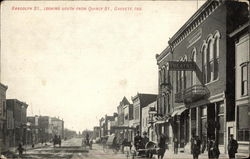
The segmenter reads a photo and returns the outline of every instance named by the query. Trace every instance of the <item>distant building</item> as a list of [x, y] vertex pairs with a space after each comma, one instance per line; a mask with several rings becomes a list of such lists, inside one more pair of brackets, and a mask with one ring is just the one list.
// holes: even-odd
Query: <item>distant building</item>
[[39, 116], [38, 122], [39, 128], [39, 132], [40, 142], [43, 143], [50, 142], [48, 141], [52, 140], [53, 136], [52, 135], [52, 128], [51, 117], [47, 116]]
[[149, 104], [155, 101], [156, 101], [157, 97], [157, 95], [155, 94], [150, 94], [136, 93], [138, 94], [133, 97], [131, 97], [133, 104], [133, 118], [134, 122], [133, 127], [135, 127], [136, 131], [140, 131], [141, 135], [142, 135], [143, 131], [142, 133], [142, 108], [146, 107]]
[[28, 140], [30, 144], [35, 144], [40, 142], [39, 139], [39, 123], [38, 125], [39, 116], [35, 115], [37, 116], [28, 116], [27, 119], [28, 127], [29, 131], [28, 136]]
[[0, 83], [0, 153], [6, 149], [6, 146], [7, 142], [5, 136], [7, 135], [6, 126], [6, 121], [7, 123], [6, 119], [7, 115], [6, 108], [6, 92], [8, 88], [8, 87]]
[[60, 138], [64, 138], [64, 121], [61, 119], [54, 117], [52, 117], [51, 120], [51, 124], [52, 128], [51, 126], [52, 132], [52, 136], [56, 136], [55, 135], [62, 137]]
[[[9, 112], [13, 111], [14, 125], [14, 138], [9, 138], [12, 140], [13, 140], [11, 144], [14, 144], [16, 147], [19, 143], [26, 144], [27, 144], [27, 109], [28, 105], [27, 104], [16, 99], [8, 99], [6, 100], [7, 106], [7, 110], [8, 108]], [[11, 118], [7, 118], [12, 120]], [[10, 123], [12, 122], [11, 120]]]
[[100, 136], [100, 127], [99, 126], [95, 126], [93, 129], [93, 139], [99, 138]]
[[[157, 138], [155, 129], [155, 125], [152, 125], [154, 124], [149, 121], [152, 120], [153, 120], [154, 116], [150, 117], [149, 113], [152, 109], [156, 110], [157, 106], [157, 102], [155, 101], [142, 108], [142, 124], [141, 129], [142, 127], [142, 132], [146, 132], [147, 133], [150, 140], [150, 141], [154, 141], [157, 142]], [[150, 119], [151, 118], [153, 119]]]

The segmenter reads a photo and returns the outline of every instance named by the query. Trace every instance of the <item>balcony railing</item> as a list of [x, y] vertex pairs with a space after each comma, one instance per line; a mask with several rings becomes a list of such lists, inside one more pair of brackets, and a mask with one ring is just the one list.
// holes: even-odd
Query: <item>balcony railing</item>
[[189, 103], [194, 102], [198, 100], [202, 99], [209, 94], [209, 93], [208, 89], [204, 86], [200, 85], [196, 85], [192, 86], [186, 89], [181, 91], [182, 92], [177, 92], [175, 95], [175, 102], [178, 103]]

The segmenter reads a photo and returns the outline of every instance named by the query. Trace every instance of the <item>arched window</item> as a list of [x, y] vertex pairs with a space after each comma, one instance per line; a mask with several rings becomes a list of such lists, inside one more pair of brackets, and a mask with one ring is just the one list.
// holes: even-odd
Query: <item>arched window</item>
[[208, 38], [207, 45], [208, 43], [207, 52], [207, 65], [208, 63], [207, 68], [207, 83], [208, 83], [213, 80], [214, 72], [214, 40], [211, 36]]
[[207, 46], [205, 42], [204, 41], [202, 48], [201, 47], [202, 59], [202, 66], [203, 78], [203, 82], [204, 84], [207, 83]]
[[[187, 83], [186, 82], [187, 80], [186, 71], [182, 71], [183, 73], [183, 80], [182, 78], [183, 86], [183, 90], [186, 89]], [[187, 55], [185, 55], [183, 59], [184, 62], [188, 61], [187, 60]]]
[[[191, 86], [195, 85], [196, 83], [197, 78], [196, 73], [195, 71], [192, 71], [191, 76]], [[192, 56], [191, 59], [195, 64], [196, 62], [197, 56], [196, 49], [195, 47], [192, 52]]]
[[165, 80], [166, 76], [165, 66], [163, 66], [162, 69], [162, 83], [165, 83], [166, 78]]
[[218, 32], [220, 31], [216, 31], [214, 35], [214, 75], [213, 80], [214, 80], [218, 79], [219, 73], [219, 41], [221, 37], [220, 33]]

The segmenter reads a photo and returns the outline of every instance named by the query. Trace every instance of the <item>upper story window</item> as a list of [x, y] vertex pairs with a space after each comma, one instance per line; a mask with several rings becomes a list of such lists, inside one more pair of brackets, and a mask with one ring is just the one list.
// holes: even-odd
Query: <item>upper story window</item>
[[207, 83], [208, 83], [213, 80], [214, 70], [214, 59], [213, 46], [214, 42], [212, 38], [211, 37], [208, 41], [207, 54], [207, 61], [208, 59], [207, 64], [208, 64], [207, 69], [207, 74], [208, 72], [207, 77]]
[[221, 37], [219, 32], [217, 30], [214, 35], [214, 74], [213, 78], [214, 80], [218, 79], [219, 73], [219, 42]]
[[243, 96], [248, 94], [248, 67], [247, 63], [243, 63], [241, 66], [241, 95]]
[[[192, 71], [191, 76], [191, 86], [192, 86], [196, 84], [197, 77], [196, 76], [196, 72], [194, 71]], [[196, 49], [195, 47], [192, 52], [192, 55], [191, 60], [196, 63], [197, 56]]]
[[207, 45], [204, 43], [202, 47], [201, 54], [202, 52], [202, 65], [203, 79], [204, 84], [207, 83], [207, 48], [206, 50]]
[[202, 67], [203, 73], [204, 83], [208, 83], [218, 79], [219, 73], [219, 42], [221, 37], [219, 32], [217, 30], [212, 36], [211, 33], [208, 37], [207, 41], [205, 41], [202, 47], [202, 50], [201, 50], [203, 58], [203, 69]]

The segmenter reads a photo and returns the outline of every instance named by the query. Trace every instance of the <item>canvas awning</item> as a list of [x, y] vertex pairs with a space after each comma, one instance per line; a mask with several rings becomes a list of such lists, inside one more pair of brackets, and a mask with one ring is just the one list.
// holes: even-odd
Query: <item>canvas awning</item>
[[171, 116], [174, 117], [176, 115], [180, 115], [186, 110], [188, 109], [186, 108], [180, 108], [182, 109], [175, 110], [172, 114]]

